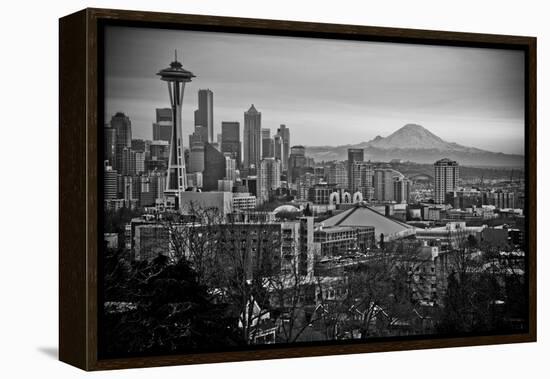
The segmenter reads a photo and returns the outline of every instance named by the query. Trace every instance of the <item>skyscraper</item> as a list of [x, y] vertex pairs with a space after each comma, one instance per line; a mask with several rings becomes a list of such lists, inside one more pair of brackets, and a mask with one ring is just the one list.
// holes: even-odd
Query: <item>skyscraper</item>
[[287, 172], [289, 163], [290, 149], [290, 132], [286, 125], [281, 124], [277, 132], [281, 139], [282, 145], [281, 150], [281, 154], [282, 170]]
[[297, 178], [302, 174], [302, 168], [306, 167], [305, 147], [301, 145], [296, 145], [298, 146], [293, 146], [290, 150], [290, 154], [288, 162], [288, 176], [290, 182], [295, 183]]
[[240, 130], [240, 126], [239, 122], [233, 122], [223, 121], [221, 125], [222, 132], [221, 135], [221, 153], [229, 153], [236, 162], [237, 169], [241, 168], [241, 149]]
[[200, 89], [198, 92], [198, 108], [195, 112], [195, 126], [202, 126], [205, 130], [205, 135], [206, 139], [202, 141], [211, 143], [214, 142], [214, 131], [213, 127], [214, 123], [213, 118], [213, 92], [209, 89]]
[[157, 108], [155, 114], [156, 112], [156, 122], [171, 122], [173, 121], [173, 117], [171, 108]]
[[149, 153], [149, 152], [151, 141], [147, 140], [139, 139], [132, 139], [131, 143], [131, 147], [133, 151], [140, 152]]
[[168, 164], [168, 160], [170, 151], [170, 147], [169, 142], [162, 140], [151, 141], [151, 143], [149, 146], [149, 155], [151, 160], [162, 160], [166, 161], [166, 167]]
[[[172, 112], [172, 131], [170, 141], [170, 154], [168, 162], [168, 169], [165, 193], [178, 199], [187, 186], [186, 180], [187, 178], [183, 150], [182, 121], [182, 104], [185, 86], [185, 83], [190, 82], [195, 75], [189, 71], [184, 69], [181, 63], [177, 61], [177, 55], [172, 63], [170, 63], [170, 67], [164, 69], [157, 73], [161, 78], [161, 80], [167, 82]], [[178, 208], [179, 204], [176, 200], [176, 205]]]
[[165, 183], [166, 177], [162, 173], [156, 172], [152, 172], [145, 175], [143, 175], [137, 178], [137, 185], [139, 189], [139, 203], [141, 207], [147, 206], [151, 206], [155, 205], [156, 199], [161, 198], [164, 190]]
[[372, 164], [366, 162], [360, 161], [353, 161], [352, 166], [351, 174], [352, 178], [350, 190], [352, 193], [352, 195], [359, 191], [362, 195], [364, 201], [371, 201], [374, 197], [373, 176], [374, 172]]
[[350, 148], [349, 150], [348, 148], [348, 189], [353, 192], [353, 184], [355, 180], [354, 176], [353, 175], [353, 163], [356, 162], [363, 162], [364, 160], [364, 151], [365, 150], [361, 149]]
[[261, 128], [261, 136], [262, 140], [265, 139], [269, 139], [271, 136], [271, 132], [269, 128]]
[[142, 151], [136, 151], [134, 154], [133, 158], [135, 162], [134, 164], [135, 168], [135, 174], [138, 175], [144, 172], [145, 172], [145, 166], [146, 152]]
[[236, 181], [237, 177], [236, 172], [237, 174], [236, 160], [233, 158], [231, 153], [223, 153], [225, 158], [225, 175], [224, 179], [233, 181], [234, 182]]
[[459, 175], [459, 167], [458, 163], [447, 158], [445, 158], [434, 162], [434, 202], [437, 204], [441, 204], [445, 202], [445, 195], [449, 192], [456, 191], [458, 187]]
[[399, 172], [395, 170], [388, 168], [378, 168], [374, 170], [373, 184], [374, 188], [374, 198], [379, 201], [396, 201], [396, 196], [395, 192], [394, 179], [397, 178], [403, 178], [404, 176]]
[[194, 146], [192, 145], [196, 142], [207, 142], [207, 137], [206, 128], [205, 128], [201, 126], [195, 126], [195, 129], [193, 133], [189, 135], [189, 147]]
[[156, 108], [156, 121], [153, 125], [153, 140], [162, 140], [170, 142], [170, 139], [172, 131], [172, 112], [170, 108]]
[[104, 130], [104, 159], [108, 161], [111, 167], [116, 167], [116, 129], [111, 128], [109, 124], [106, 124]]
[[120, 174], [127, 176], [131, 176], [136, 175], [136, 152], [130, 148], [125, 147], [122, 151], [121, 160], [121, 169]]
[[200, 172], [204, 172], [204, 152], [205, 150], [204, 143], [199, 141], [200, 142], [194, 142], [190, 149], [189, 162], [188, 172], [191, 173]]
[[252, 165], [258, 169], [261, 158], [261, 113], [257, 111], [253, 104], [244, 114], [244, 168], [250, 168]]
[[337, 188], [344, 189], [348, 187], [348, 170], [346, 166], [343, 162], [334, 162], [328, 165], [327, 172], [328, 170], [327, 176], [327, 180], [328, 184], [337, 186]]
[[274, 142], [272, 138], [271, 137], [271, 132], [269, 128], [263, 128], [261, 129], [262, 141], [262, 158], [267, 158], [274, 157]]
[[131, 127], [131, 122], [128, 116], [121, 112], [117, 112], [111, 119], [110, 124], [111, 124], [111, 128], [115, 129], [115, 137], [116, 142], [115, 149], [115, 165], [114, 167], [117, 172], [122, 172], [123, 150], [126, 148], [130, 149], [131, 147], [132, 134]]
[[[283, 151], [283, 141], [281, 136], [278, 133], [274, 135], [273, 140], [274, 153], [273, 156], [277, 159], [281, 160], [282, 163]], [[282, 167], [283, 171], [288, 170], [288, 167], [285, 169], [283, 164]], [[288, 165], [288, 161], [287, 164]]]
[[203, 189], [206, 191], [216, 191], [218, 187], [218, 180], [223, 179], [226, 173], [225, 168], [225, 163], [226, 159], [224, 155], [219, 151], [210, 143], [204, 143], [204, 160], [203, 183]]
[[407, 179], [402, 176], [398, 177], [394, 177], [394, 198], [397, 203], [405, 204], [409, 202], [411, 182]]
[[270, 191], [275, 190], [280, 187], [281, 166], [281, 162], [277, 159], [273, 158], [267, 158], [260, 161], [260, 166], [258, 172], [258, 200], [260, 204], [261, 204], [269, 200]]
[[103, 188], [104, 192], [103, 194], [104, 200], [113, 200], [118, 198], [118, 174], [116, 170], [113, 170], [111, 166], [105, 166], [104, 171]]

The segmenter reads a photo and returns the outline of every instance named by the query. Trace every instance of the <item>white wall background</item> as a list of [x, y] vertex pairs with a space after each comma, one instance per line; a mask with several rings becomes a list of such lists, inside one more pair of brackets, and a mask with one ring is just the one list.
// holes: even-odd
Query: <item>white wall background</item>
[[477, 0], [447, 1], [309, 1], [289, 0], [267, 1], [224, 0], [86, 1], [11, 1], [2, 3], [0, 76], [1, 106], [0, 124], [1, 184], [0, 223], [0, 376], [4, 378], [55, 377], [59, 379], [84, 375], [81, 371], [56, 361], [57, 335], [58, 157], [58, 99], [58, 18], [87, 6], [232, 16], [474, 32], [538, 36], [538, 134], [539, 238], [538, 242], [539, 342], [535, 344], [464, 348], [221, 364], [122, 371], [90, 374], [96, 377], [123, 378], [148, 378], [217, 377], [288, 378], [300, 375], [311, 377], [391, 377], [456, 378], [489, 376], [495, 378], [543, 377], [548, 374], [549, 329], [544, 320], [548, 318], [548, 241], [545, 235], [550, 223], [542, 215], [549, 210], [546, 192], [550, 179], [543, 172], [550, 163], [550, 154], [544, 145], [550, 140], [546, 125], [548, 120], [550, 51], [550, 29], [544, 1], [483, 1]]

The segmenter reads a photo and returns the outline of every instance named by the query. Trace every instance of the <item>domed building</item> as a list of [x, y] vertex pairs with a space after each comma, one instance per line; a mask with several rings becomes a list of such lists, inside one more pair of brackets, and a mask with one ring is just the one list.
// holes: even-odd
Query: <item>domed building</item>
[[281, 212], [288, 213], [294, 213], [302, 211], [298, 208], [294, 206], [289, 204], [285, 204], [278, 207], [273, 210], [273, 213], [276, 215]]

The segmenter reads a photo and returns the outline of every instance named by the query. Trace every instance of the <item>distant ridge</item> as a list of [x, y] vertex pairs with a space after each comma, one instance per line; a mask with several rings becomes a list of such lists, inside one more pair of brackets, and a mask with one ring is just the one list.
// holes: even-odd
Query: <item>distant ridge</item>
[[520, 155], [500, 153], [465, 146], [455, 143], [446, 141], [422, 126], [417, 124], [407, 124], [386, 137], [378, 136], [369, 141], [352, 145], [328, 146], [307, 146], [307, 155], [312, 157], [317, 161], [347, 160], [347, 148], [360, 148], [365, 149], [365, 159], [376, 161], [389, 161], [393, 159], [398, 159], [420, 163], [432, 163], [444, 157], [456, 160], [462, 165], [485, 167], [485, 166], [504, 167], [519, 167], [524, 165], [524, 156]]

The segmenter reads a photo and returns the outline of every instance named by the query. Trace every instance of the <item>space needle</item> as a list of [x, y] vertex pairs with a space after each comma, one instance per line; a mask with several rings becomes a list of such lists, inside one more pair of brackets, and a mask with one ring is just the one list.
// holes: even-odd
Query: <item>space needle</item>
[[167, 83], [172, 112], [172, 130], [170, 142], [170, 151], [168, 163], [168, 170], [165, 191], [165, 196], [175, 198], [175, 204], [177, 210], [179, 207], [180, 194], [186, 190], [187, 186], [186, 170], [184, 156], [182, 136], [182, 106], [185, 84], [191, 81], [195, 76], [193, 73], [183, 68], [183, 65], [177, 59], [177, 51], [175, 51], [175, 60], [171, 62], [169, 67], [162, 70], [157, 73], [162, 81], [168, 82]]

